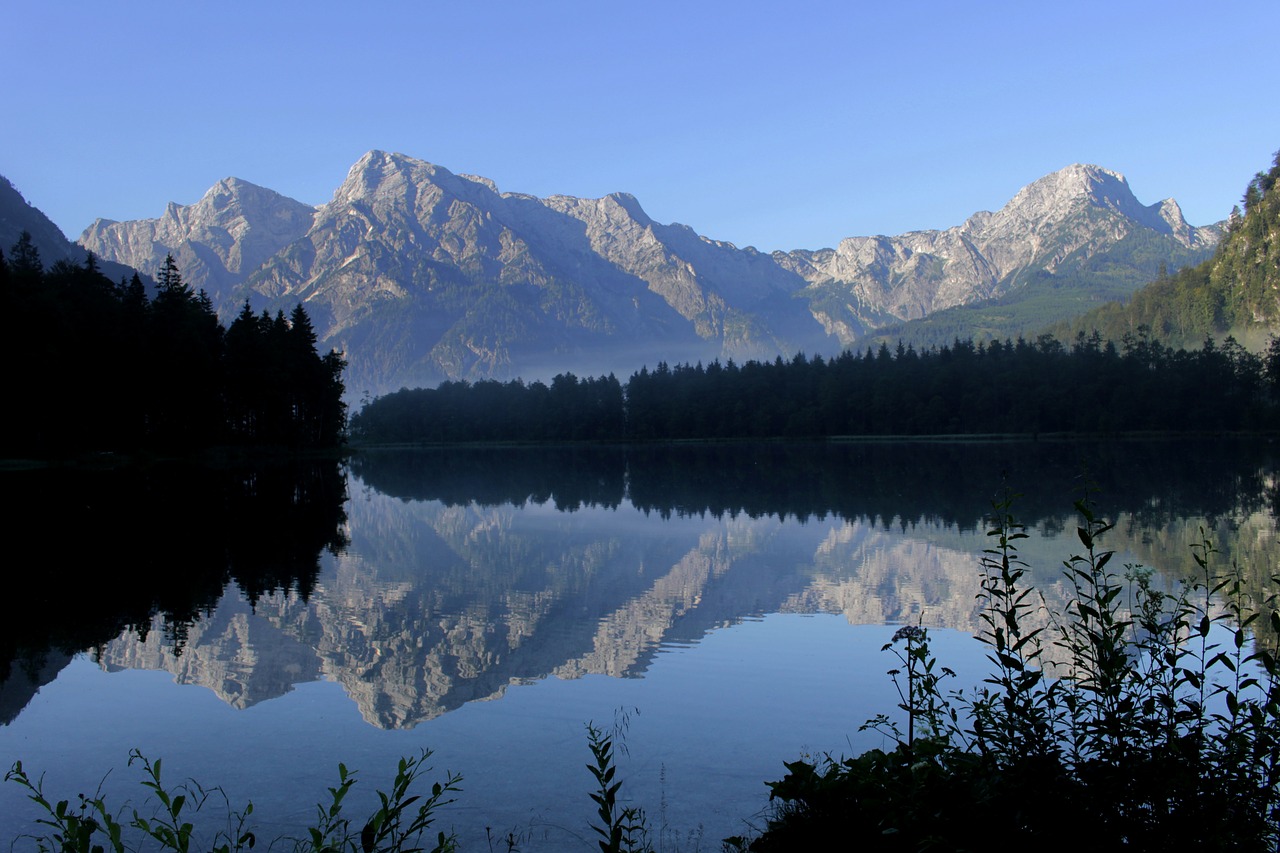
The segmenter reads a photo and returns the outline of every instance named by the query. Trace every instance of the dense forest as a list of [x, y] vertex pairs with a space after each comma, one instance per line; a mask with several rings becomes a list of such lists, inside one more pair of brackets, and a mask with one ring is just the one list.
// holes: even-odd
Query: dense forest
[[289, 315], [254, 314], [248, 307], [224, 330], [207, 296], [187, 286], [170, 255], [151, 293], [137, 275], [115, 284], [101, 273], [92, 254], [82, 266], [61, 260], [45, 270], [29, 235], [24, 233], [6, 257], [0, 253], [0, 308], [10, 327], [11, 357], [5, 385], [11, 413], [0, 428], [0, 449], [9, 454], [47, 456], [88, 451], [174, 450], [226, 445], [316, 447], [337, 445], [344, 433], [346, 408], [342, 400], [344, 359], [337, 352], [318, 355], [315, 330], [301, 305]]
[[571, 375], [558, 375], [549, 387], [539, 382], [450, 382], [433, 389], [404, 390], [373, 400], [351, 419], [352, 437], [367, 442], [716, 439], [890, 435], [1090, 433], [1208, 430], [1266, 430], [1280, 428], [1280, 338], [1261, 356], [1249, 352], [1231, 339], [1219, 346], [1209, 339], [1197, 350], [1172, 350], [1141, 330], [1116, 346], [1096, 334], [1065, 345], [1051, 337], [976, 345], [963, 341], [921, 352], [902, 345], [827, 359], [800, 354], [787, 361], [659, 366], [634, 373], [624, 388], [614, 377], [580, 380]]

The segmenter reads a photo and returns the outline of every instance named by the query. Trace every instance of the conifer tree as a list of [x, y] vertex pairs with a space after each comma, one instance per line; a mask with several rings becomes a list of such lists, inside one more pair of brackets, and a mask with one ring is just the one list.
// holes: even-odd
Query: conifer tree
[[28, 278], [37, 277], [43, 273], [43, 267], [38, 250], [34, 245], [31, 234], [24, 229], [10, 251], [10, 262], [11, 274], [17, 277]]
[[176, 262], [171, 253], [168, 253], [157, 276], [157, 283], [159, 295], [187, 295], [186, 288]]

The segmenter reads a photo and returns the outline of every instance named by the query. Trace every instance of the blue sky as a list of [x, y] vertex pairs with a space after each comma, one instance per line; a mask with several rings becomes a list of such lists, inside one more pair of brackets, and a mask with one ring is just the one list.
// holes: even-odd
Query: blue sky
[[1280, 60], [1275, 51], [1280, 2], [1255, 0], [1208, 5], [1198, 2], [793, 2], [786, 5], [743, 2], [363, 2], [23, 1], [6, 5], [0, 37], [0, 79], [6, 80], [0, 172], [74, 239], [96, 216], [121, 220], [159, 216], [168, 202], [193, 203], [218, 179], [234, 175], [315, 205], [328, 200], [355, 159], [378, 147], [494, 179], [503, 191], [595, 197], [616, 191], [632, 192], [655, 220], [686, 223], [707, 236], [767, 250], [833, 246], [841, 237], [953, 226], [978, 209], [996, 209], [1031, 180], [1075, 162], [1095, 163], [1124, 173], [1142, 203], [1175, 197], [1193, 225], [1222, 219], [1280, 146]]

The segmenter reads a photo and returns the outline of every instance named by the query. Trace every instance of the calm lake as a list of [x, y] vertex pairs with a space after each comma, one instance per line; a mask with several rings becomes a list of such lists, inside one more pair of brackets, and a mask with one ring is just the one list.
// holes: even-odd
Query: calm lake
[[[158, 466], [141, 472], [5, 472], [8, 587], [0, 648], [0, 762], [21, 761], [55, 799], [102, 789], [115, 806], [141, 799], [140, 768], [127, 766], [130, 749], [163, 759], [165, 780], [222, 787], [234, 807], [255, 803], [253, 822], [263, 840], [303, 833], [343, 762], [359, 774], [347, 811], [362, 816], [392, 779], [398, 757], [432, 749], [433, 779], [460, 772], [462, 791], [440, 819], [471, 850], [507, 849], [497, 841], [513, 833], [521, 850], [594, 850], [586, 723], [622, 730], [623, 798], [646, 811], [651, 829], [682, 850], [717, 850], [723, 836], [748, 832], [769, 806], [766, 785], [800, 755], [855, 754], [885, 741], [858, 726], [899, 701], [886, 673], [897, 661], [881, 648], [903, 622], [929, 626], [938, 658], [957, 672], [956, 690], [978, 684], [986, 670], [977, 631], [979, 566], [993, 499], [1017, 491], [1013, 512], [1032, 533], [1020, 550], [1052, 610], [1065, 604], [1061, 562], [1078, 550], [1073, 502], [1087, 494], [1116, 527], [1104, 540], [1119, 564], [1140, 563], [1173, 580], [1193, 572], [1190, 545], [1209, 539], [1222, 566], [1238, 560], [1256, 589], [1279, 570], [1280, 443], [1213, 439], [1152, 442], [886, 443], [364, 453], [348, 464], [298, 463], [249, 471]], [[34, 811], [16, 784], [0, 784], [0, 831], [7, 840], [29, 830]], [[33, 578], [42, 592], [18, 596]]]

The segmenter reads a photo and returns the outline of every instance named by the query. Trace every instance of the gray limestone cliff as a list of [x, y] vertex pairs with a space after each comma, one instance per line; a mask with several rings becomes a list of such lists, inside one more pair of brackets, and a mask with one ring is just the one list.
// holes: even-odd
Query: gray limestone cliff
[[947, 308], [971, 304], [1012, 292], [1036, 272], [1055, 274], [1111, 248], [1129, 236], [1140, 232], [1164, 245], [1170, 253], [1175, 247], [1208, 254], [1222, 235], [1220, 226], [1191, 227], [1172, 198], [1146, 207], [1136, 199], [1123, 175], [1096, 166], [1075, 164], [1029, 184], [998, 212], [977, 212], [962, 224], [945, 230], [912, 232], [894, 237], [850, 237], [833, 249], [773, 254], [779, 264], [806, 278], [816, 312], [845, 342], [891, 322], [918, 319]]
[[167, 254], [172, 254], [192, 288], [205, 290], [218, 305], [232, 298], [234, 288], [278, 251], [307, 232], [314, 216], [314, 208], [234, 177], [217, 182], [196, 204], [183, 206], [171, 202], [160, 218], [126, 222], [98, 219], [81, 234], [78, 243], [102, 257], [125, 263], [149, 275], [157, 274]]
[[491, 180], [465, 175], [404, 155], [372, 150], [355, 163], [328, 203], [314, 209], [233, 178], [221, 182], [194, 206], [171, 205], [162, 218], [130, 223], [96, 222], [80, 240], [100, 256], [152, 270], [172, 251], [190, 285], [208, 290], [225, 319], [245, 300], [272, 311], [305, 304], [324, 345], [344, 351], [349, 363], [347, 386], [355, 396], [452, 379], [548, 379], [561, 372], [626, 375], [646, 364], [834, 353], [879, 328], [1035, 287], [1038, 274], [1090, 276], [1089, 261], [1112, 251], [1111, 266], [1132, 262], [1115, 247], [1141, 238], [1144, 257], [1168, 257], [1172, 262], [1212, 250], [1221, 229], [1191, 227], [1172, 199], [1144, 207], [1121, 175], [1095, 166], [1074, 165], [1033, 182], [997, 212], [980, 212], [949, 230], [848, 238], [832, 249], [766, 253], [706, 238], [685, 225], [655, 223], [630, 194], [616, 193], [597, 199], [501, 192]]

